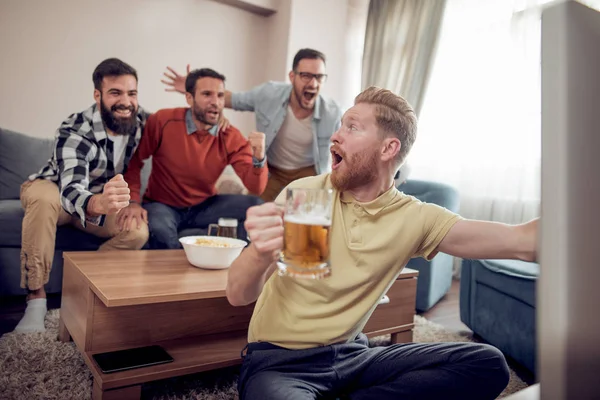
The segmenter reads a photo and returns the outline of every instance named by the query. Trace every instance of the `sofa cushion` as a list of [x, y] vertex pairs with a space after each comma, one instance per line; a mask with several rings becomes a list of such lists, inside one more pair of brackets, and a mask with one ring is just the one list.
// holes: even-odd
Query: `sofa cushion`
[[[23, 217], [24, 213], [21, 207], [20, 200], [0, 200], [0, 225], [3, 229], [0, 229], [0, 247], [21, 247], [21, 230]], [[56, 244], [56, 249], [68, 251], [89, 250], [96, 250], [105, 240], [79, 230], [71, 226], [62, 226], [57, 229]]]
[[0, 247], [20, 247], [21, 243], [21, 233], [22, 219], [24, 214], [22, 209], [20, 200], [10, 199], [12, 200], [0, 200], [0, 228]]
[[0, 200], [7, 199], [19, 199], [20, 185], [26, 180], [28, 176], [36, 172], [47, 162], [51, 155], [53, 146], [53, 139], [44, 139], [28, 136], [8, 130], [0, 128]]
[[477, 335], [535, 373], [536, 348], [535, 344], [536, 336], [536, 281], [535, 277], [540, 267], [536, 264], [510, 260], [479, 260], [463, 259], [460, 283], [460, 319]]
[[494, 272], [529, 280], [537, 280], [539, 273], [539, 264], [535, 263], [527, 262], [516, 260], [480, 260], [482, 266]]
[[480, 266], [475, 275], [475, 278], [477, 282], [531, 306], [535, 308], [536, 300], [535, 284], [539, 271], [539, 264], [513, 260], [470, 260], [474, 267]]

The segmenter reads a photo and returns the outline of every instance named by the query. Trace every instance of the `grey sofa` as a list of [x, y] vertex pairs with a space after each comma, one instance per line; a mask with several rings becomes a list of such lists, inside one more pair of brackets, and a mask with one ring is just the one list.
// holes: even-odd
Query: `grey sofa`
[[[8, 296], [26, 294], [25, 290], [20, 288], [20, 263], [21, 229], [23, 212], [19, 198], [20, 186], [30, 174], [37, 172], [47, 161], [53, 150], [53, 139], [41, 139], [0, 128], [0, 296]], [[70, 226], [62, 226], [57, 229], [56, 246], [52, 270], [49, 281], [45, 288], [48, 293], [56, 293], [61, 291], [62, 283], [62, 251], [73, 251], [96, 250], [104, 240], [95, 236], [80, 231]], [[147, 162], [142, 175], [144, 189], [150, 166]]]
[[[53, 140], [35, 138], [0, 128], [0, 296], [18, 295], [27, 293], [20, 286], [20, 263], [21, 229], [23, 212], [19, 198], [20, 186], [30, 174], [37, 172], [47, 161], [52, 152]], [[102, 242], [99, 238], [79, 231], [69, 226], [58, 228], [56, 242], [57, 242], [52, 274], [48, 283], [45, 288], [50, 293], [60, 292], [62, 283], [62, 251], [69, 250], [90, 250], [97, 249]]]
[[460, 294], [460, 318], [474, 333], [535, 374], [536, 370], [536, 285], [539, 272], [539, 264], [512, 260], [466, 260], [462, 264]]
[[[406, 266], [419, 271], [419, 276], [417, 282], [417, 289], [416, 310], [420, 312], [426, 311], [438, 302], [448, 291], [452, 283], [453, 267], [453, 257], [443, 253], [438, 253], [431, 262], [421, 258], [413, 258]], [[416, 180], [407, 180], [406, 182], [398, 186], [398, 189], [406, 194], [412, 195], [424, 202], [432, 203], [444, 207], [453, 212], [458, 212], [460, 203], [460, 199], [457, 190], [448, 185], [436, 182]]]

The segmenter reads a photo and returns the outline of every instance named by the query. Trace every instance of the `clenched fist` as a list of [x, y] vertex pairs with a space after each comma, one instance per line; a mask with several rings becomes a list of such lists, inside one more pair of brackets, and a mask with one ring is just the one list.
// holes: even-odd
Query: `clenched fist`
[[103, 188], [103, 193], [99, 194], [94, 194], [88, 201], [86, 209], [86, 213], [91, 216], [112, 215], [117, 214], [122, 209], [129, 205], [130, 195], [130, 191], [127, 184], [124, 180], [123, 175], [118, 174], [105, 184]]
[[118, 174], [104, 185], [103, 192], [98, 199], [98, 213], [101, 214], [111, 215], [116, 214], [122, 209], [129, 205], [130, 195], [130, 191], [126, 182], [121, 174]]
[[265, 134], [261, 132], [251, 132], [248, 136], [248, 140], [252, 149], [254, 158], [258, 160], [263, 160], [265, 156]]

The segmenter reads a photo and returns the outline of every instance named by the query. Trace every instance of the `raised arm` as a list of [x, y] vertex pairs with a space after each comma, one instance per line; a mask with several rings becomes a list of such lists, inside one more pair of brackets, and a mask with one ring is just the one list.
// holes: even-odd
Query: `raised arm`
[[[233, 109], [237, 111], [255, 111], [255, 106], [265, 99], [272, 95], [271, 87], [268, 82], [244, 92], [239, 92], [233, 93], [227, 90], [225, 92], [225, 107]], [[186, 93], [185, 86], [185, 80], [190, 71], [190, 66], [188, 63], [186, 75], [181, 75], [172, 68], [167, 66], [168, 71], [163, 74], [168, 79], [162, 79], [161, 82], [167, 86], [166, 91], [173, 92]]]
[[[165, 91], [172, 92], [178, 92], [182, 94], [186, 94], [185, 85], [185, 81], [187, 76], [190, 72], [190, 66], [189, 63], [186, 67], [186, 75], [181, 75], [177, 72], [171, 67], [167, 66], [168, 72], [164, 72], [164, 76], [168, 79], [162, 79], [161, 82], [166, 85]], [[225, 90], [225, 108], [232, 108], [232, 104], [231, 101], [232, 95], [231, 91]]]
[[247, 305], [257, 300], [266, 282], [276, 269], [276, 258], [283, 245], [283, 209], [274, 203], [266, 203], [248, 209], [245, 225], [251, 243], [230, 266], [228, 273], [228, 281], [226, 289], [226, 295], [230, 304], [234, 306], [242, 306]]
[[516, 259], [533, 262], [537, 260], [537, 250], [538, 218], [527, 223], [518, 225], [510, 225], [493, 222], [470, 220], [460, 220], [449, 231], [439, 245], [438, 250], [457, 257], [475, 259]]
[[251, 132], [248, 140], [236, 129], [232, 128], [227, 131], [227, 139], [228, 162], [232, 167], [250, 193], [257, 195], [262, 194], [266, 187], [268, 179], [268, 169], [265, 163], [265, 134], [258, 132]]

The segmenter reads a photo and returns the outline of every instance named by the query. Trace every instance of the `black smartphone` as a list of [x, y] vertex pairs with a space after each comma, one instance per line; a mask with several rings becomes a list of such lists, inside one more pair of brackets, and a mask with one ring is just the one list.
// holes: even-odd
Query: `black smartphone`
[[160, 346], [156, 345], [148, 346], [95, 354], [92, 356], [103, 373], [109, 373], [166, 363], [172, 362], [173, 358]]

